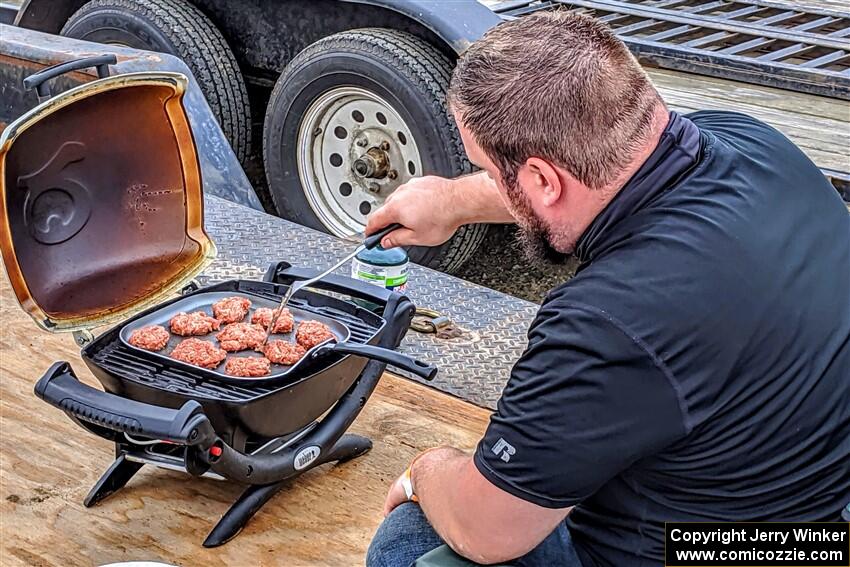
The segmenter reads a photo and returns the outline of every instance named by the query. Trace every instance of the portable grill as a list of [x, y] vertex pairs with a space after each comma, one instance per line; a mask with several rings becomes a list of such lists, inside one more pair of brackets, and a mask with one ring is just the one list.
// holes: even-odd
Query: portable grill
[[[207, 548], [225, 543], [290, 479], [321, 464], [358, 458], [372, 447], [369, 438], [345, 433], [370, 396], [388, 363], [430, 379], [437, 369], [394, 351], [404, 337], [416, 307], [402, 295], [349, 278], [330, 276], [295, 294], [289, 304], [295, 313], [329, 323], [339, 340], [313, 347], [299, 364], [274, 370], [269, 378], [238, 379], [133, 347], [125, 339], [133, 328], [165, 320], [182, 307], [205, 308], [218, 297], [248, 296], [256, 306], [274, 306], [292, 284], [317, 273], [281, 262], [272, 265], [262, 281], [233, 280], [202, 288], [190, 281], [214, 257], [215, 247], [203, 230], [201, 181], [196, 149], [181, 100], [188, 81], [180, 74], [147, 72], [109, 77], [108, 65], [115, 57], [99, 56], [44, 70], [26, 79], [45, 101], [9, 126], [0, 138], [0, 251], [17, 300], [42, 329], [74, 332], [82, 348], [81, 356], [105, 391], [80, 383], [68, 362], [55, 362], [34, 387], [37, 395], [70, 416], [80, 427], [115, 443], [116, 459], [87, 495], [84, 504], [90, 507], [122, 487], [145, 463], [250, 485], [219, 521], [203, 543]], [[67, 71], [97, 65], [100, 78], [51, 98], [45, 81]], [[94, 338], [89, 329], [109, 323], [118, 325]]]

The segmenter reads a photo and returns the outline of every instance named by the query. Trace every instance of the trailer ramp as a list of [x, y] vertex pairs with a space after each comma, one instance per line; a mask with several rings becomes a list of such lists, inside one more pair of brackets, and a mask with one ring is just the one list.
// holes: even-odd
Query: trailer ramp
[[850, 13], [833, 10], [791, 6], [765, 0], [509, 0], [492, 4], [491, 8], [506, 20], [543, 10], [565, 9], [595, 17], [607, 23], [644, 64], [842, 99], [850, 101]]

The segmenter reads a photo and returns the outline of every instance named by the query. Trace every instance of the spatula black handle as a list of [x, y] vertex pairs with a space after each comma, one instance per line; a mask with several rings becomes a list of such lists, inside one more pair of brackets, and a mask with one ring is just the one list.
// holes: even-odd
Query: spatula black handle
[[404, 226], [398, 223], [393, 223], [365, 238], [362, 245], [367, 249], [371, 249], [377, 246], [382, 240], [386, 236], [392, 232], [401, 228]]

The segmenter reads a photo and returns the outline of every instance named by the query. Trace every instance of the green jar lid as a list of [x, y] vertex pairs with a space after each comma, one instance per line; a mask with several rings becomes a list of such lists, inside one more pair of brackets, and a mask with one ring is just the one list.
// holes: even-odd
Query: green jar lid
[[403, 248], [398, 247], [387, 250], [379, 245], [370, 250], [364, 250], [355, 256], [359, 261], [378, 266], [397, 266], [402, 265], [408, 262], [408, 256], [406, 252]]

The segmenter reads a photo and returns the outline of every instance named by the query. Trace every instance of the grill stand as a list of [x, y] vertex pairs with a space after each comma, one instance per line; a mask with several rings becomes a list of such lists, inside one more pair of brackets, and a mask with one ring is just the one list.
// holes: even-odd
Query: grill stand
[[[203, 546], [209, 548], [218, 546], [227, 542], [239, 533], [250, 518], [279, 491], [289, 484], [293, 477], [267, 485], [256, 485], [248, 487], [222, 517], [203, 542]], [[342, 463], [360, 456], [368, 452], [372, 447], [371, 440], [363, 436], [352, 434], [345, 434], [338, 440], [329, 453], [299, 472], [296, 476], [313, 468], [329, 462]]]
[[[336, 443], [329, 452], [288, 478], [271, 484], [249, 486], [222, 516], [203, 542], [203, 546], [209, 548], [223, 545], [238, 535], [250, 519], [276, 494], [302, 473], [327, 463], [334, 462], [340, 464], [363, 455], [372, 448], [371, 440], [363, 436], [345, 433]], [[147, 451], [138, 446], [125, 443], [116, 443], [116, 459], [94, 485], [84, 500], [85, 507], [92, 507], [120, 489], [146, 464], [168, 469], [174, 469], [187, 472], [181, 458]], [[256, 451], [254, 455], [262, 455], [276, 452], [296, 441], [315, 426], [315, 423], [294, 435], [272, 440]], [[223, 480], [221, 476], [215, 473], [208, 472], [201, 475]]]

